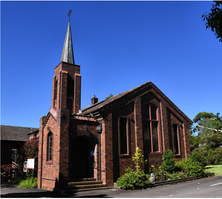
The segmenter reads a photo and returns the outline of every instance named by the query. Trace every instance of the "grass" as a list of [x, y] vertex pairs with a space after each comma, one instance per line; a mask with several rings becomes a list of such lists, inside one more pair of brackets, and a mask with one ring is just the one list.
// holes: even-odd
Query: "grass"
[[222, 165], [209, 165], [205, 167], [207, 168], [206, 171], [210, 172], [214, 172], [215, 176], [217, 176], [222, 175]]

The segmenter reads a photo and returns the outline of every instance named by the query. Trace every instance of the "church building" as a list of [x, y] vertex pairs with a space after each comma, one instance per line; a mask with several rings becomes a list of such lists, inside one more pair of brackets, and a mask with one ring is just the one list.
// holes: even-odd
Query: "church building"
[[162, 161], [162, 154], [164, 150], [172, 149], [176, 160], [187, 157], [190, 153], [189, 132], [189, 128], [192, 122], [165, 94], [150, 81], [132, 89], [99, 102], [95, 95], [91, 100], [91, 106], [81, 109], [81, 82], [80, 65], [75, 65], [70, 23], [69, 21], [60, 62], [54, 69], [54, 75], [52, 83], [52, 96], [51, 107], [47, 115], [40, 119], [39, 136], [38, 179], [38, 187], [51, 190], [55, 189], [59, 186], [67, 186], [69, 183], [78, 179], [93, 179], [96, 181], [101, 181], [104, 186], [112, 186], [119, 176], [123, 176], [125, 168], [134, 166], [132, 159], [138, 146], [141, 149], [149, 165], [161, 165]]

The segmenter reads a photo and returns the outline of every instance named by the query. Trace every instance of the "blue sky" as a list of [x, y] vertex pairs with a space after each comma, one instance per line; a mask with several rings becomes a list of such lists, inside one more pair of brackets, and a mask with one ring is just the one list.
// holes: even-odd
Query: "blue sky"
[[81, 109], [89, 106], [94, 93], [101, 101], [111, 93], [115, 95], [140, 85], [150, 80], [192, 120], [197, 113], [204, 111], [222, 114], [222, 83], [221, 79], [222, 69], [222, 45], [211, 30], [206, 30], [201, 15], [210, 10], [212, 2], [194, 2], [190, 1], [180, 2], [161, 2], [157, 1], [127, 2], [83, 2], [70, 1], [64, 2], [9, 2], [2, 1], [1, 6], [1, 124], [17, 126], [38, 127], [40, 117], [47, 114], [51, 106], [52, 79], [55, 67], [59, 64], [68, 21], [68, 11], [72, 8], [71, 25], [75, 63], [81, 65], [82, 87]]

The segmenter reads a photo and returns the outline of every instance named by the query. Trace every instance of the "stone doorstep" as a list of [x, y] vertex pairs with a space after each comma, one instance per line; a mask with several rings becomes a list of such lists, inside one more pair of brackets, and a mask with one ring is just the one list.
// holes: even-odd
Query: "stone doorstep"
[[67, 190], [67, 189], [60, 190], [58, 191], [62, 194], [68, 193], [79, 192], [88, 191], [99, 190], [108, 189], [111, 187], [103, 186], [105, 187], [100, 187], [88, 188], [74, 189]]
[[107, 188], [106, 184], [103, 184], [103, 181], [96, 181], [96, 179], [94, 178], [83, 178], [81, 179], [73, 179], [73, 181], [69, 182], [67, 187], [66, 185], [64, 188], [64, 190], [60, 190], [64, 192], [69, 191], [87, 191], [92, 190], [105, 189]]
[[84, 184], [82, 185], [74, 185], [66, 187], [68, 189], [78, 189], [93, 188], [106, 187], [106, 185], [104, 184]]
[[69, 181], [72, 182], [79, 182], [82, 181], [80, 182], [85, 181], [96, 181], [96, 179], [94, 178], [75, 178]]
[[70, 182], [69, 181], [68, 186], [64, 187], [64, 189], [59, 191], [62, 193], [66, 193], [73, 192], [77, 191], [75, 192], [85, 191], [98, 190], [105, 189], [109, 188], [105, 185], [107, 184], [103, 184], [103, 181], [96, 181], [88, 179], [86, 181], [86, 179], [82, 181], [78, 181]]

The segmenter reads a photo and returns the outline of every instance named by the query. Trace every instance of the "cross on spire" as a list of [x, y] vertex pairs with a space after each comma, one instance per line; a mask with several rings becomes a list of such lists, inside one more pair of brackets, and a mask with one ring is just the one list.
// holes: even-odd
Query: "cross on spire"
[[70, 8], [70, 11], [68, 13], [69, 19], [69, 23], [70, 21], [70, 17], [72, 10]]
[[71, 8], [68, 14], [69, 18], [69, 20], [67, 30], [64, 43], [63, 48], [62, 54], [60, 62], [64, 62], [68, 63], [75, 64], [74, 59], [73, 47], [72, 42], [71, 28], [70, 21], [70, 16], [72, 11]]

